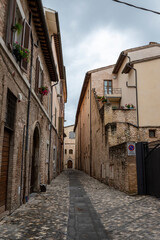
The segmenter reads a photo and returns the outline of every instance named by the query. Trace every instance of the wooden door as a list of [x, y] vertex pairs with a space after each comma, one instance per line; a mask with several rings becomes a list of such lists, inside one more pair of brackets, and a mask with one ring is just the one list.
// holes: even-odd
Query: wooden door
[[72, 168], [72, 161], [70, 159], [68, 162], [68, 168]]
[[2, 163], [1, 167], [0, 182], [0, 207], [1, 211], [5, 211], [6, 209], [7, 192], [8, 174], [9, 156], [10, 138], [10, 132], [6, 129], [4, 129], [3, 147], [2, 150]]

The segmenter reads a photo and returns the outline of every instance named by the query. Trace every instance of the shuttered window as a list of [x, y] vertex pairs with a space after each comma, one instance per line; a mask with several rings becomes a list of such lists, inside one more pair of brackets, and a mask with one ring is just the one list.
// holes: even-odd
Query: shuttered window
[[8, 3], [8, 11], [7, 22], [6, 37], [6, 44], [9, 49], [12, 50], [13, 38], [13, 30], [12, 28], [15, 22], [15, 18], [16, 4], [16, 0], [9, 0]]
[[63, 117], [59, 117], [58, 120], [58, 129], [59, 135], [62, 135], [63, 133]]
[[[29, 49], [30, 31], [30, 28], [31, 30], [30, 26], [26, 20], [24, 20], [23, 29], [22, 44], [22, 48], [27, 49]], [[26, 60], [22, 60], [21, 63], [21, 68], [25, 71], [27, 71], [28, 62]]]
[[36, 66], [35, 81], [35, 91], [37, 95], [41, 102], [42, 102], [42, 98], [43, 99], [41, 94], [39, 93], [39, 89], [42, 85], [43, 87], [44, 78], [44, 74], [42, 68], [40, 64], [40, 62], [39, 58], [37, 58], [36, 62]]
[[12, 130], [14, 130], [14, 125], [15, 115], [16, 105], [17, 99], [12, 92], [8, 89], [7, 95], [7, 99], [6, 114], [5, 126], [11, 129]]

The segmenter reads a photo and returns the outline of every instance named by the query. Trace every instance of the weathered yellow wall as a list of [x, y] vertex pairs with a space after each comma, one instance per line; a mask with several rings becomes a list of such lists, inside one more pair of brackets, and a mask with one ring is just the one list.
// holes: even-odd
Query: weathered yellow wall
[[139, 115], [139, 125], [142, 126], [159, 126], [160, 124], [160, 72], [160, 59], [156, 59], [158, 60], [154, 60], [147, 62], [140, 63], [135, 65], [135, 67], [137, 70], [138, 77], [137, 83], [138, 81], [138, 95]]

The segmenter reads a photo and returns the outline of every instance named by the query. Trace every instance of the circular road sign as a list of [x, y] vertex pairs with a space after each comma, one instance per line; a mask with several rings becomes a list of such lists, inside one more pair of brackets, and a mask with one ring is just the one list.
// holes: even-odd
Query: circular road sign
[[132, 145], [129, 145], [128, 149], [131, 151], [134, 151], [135, 149], [134, 145], [130, 144]]

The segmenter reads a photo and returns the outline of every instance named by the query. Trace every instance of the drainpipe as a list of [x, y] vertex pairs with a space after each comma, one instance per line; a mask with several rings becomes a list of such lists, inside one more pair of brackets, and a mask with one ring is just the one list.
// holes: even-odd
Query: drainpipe
[[21, 169], [21, 175], [20, 190], [20, 205], [22, 205], [22, 194], [23, 180], [23, 171], [24, 157], [24, 153], [25, 139], [25, 127], [26, 127], [24, 124], [23, 133], [23, 141], [22, 150], [22, 154]]
[[138, 95], [137, 82], [137, 70], [134, 68], [129, 64], [128, 63], [128, 67], [134, 70], [135, 72], [135, 81], [136, 95], [136, 102], [137, 116], [137, 126], [139, 129], [139, 115], [138, 102]]
[[49, 144], [49, 153], [48, 168], [48, 184], [50, 184], [50, 165], [51, 155], [50, 157], [51, 153], [51, 140], [52, 126], [53, 113], [52, 109], [53, 105], [53, 98], [52, 100], [53, 96], [53, 87], [57, 85], [58, 84], [58, 80], [54, 85], [51, 85], [51, 114], [50, 129]]
[[26, 174], [27, 164], [28, 146], [29, 132], [29, 127], [30, 111], [31, 96], [32, 86], [32, 76], [33, 60], [33, 55], [34, 43], [32, 33], [31, 31], [31, 56], [30, 73], [30, 77], [29, 79], [30, 83], [30, 87], [28, 93], [28, 100], [27, 113], [26, 130], [26, 135], [25, 152], [25, 167], [24, 176], [25, 174], [24, 179], [24, 202], [26, 202], [28, 200], [26, 194], [26, 176], [27, 178]]
[[136, 88], [136, 101], [137, 115], [137, 126], [139, 129], [139, 116], [138, 101], [138, 96], [137, 81], [137, 70], [130, 65], [131, 60], [130, 56], [127, 55], [123, 53], [122, 55], [126, 56], [127, 58], [128, 56], [129, 62], [128, 67], [134, 70], [135, 72], [135, 86], [128, 86], [128, 82], [126, 82], [127, 87], [132, 88]]
[[90, 79], [90, 176], [92, 176], [92, 124], [91, 119], [92, 121], [91, 116], [91, 99], [92, 95], [91, 90], [91, 76]]

